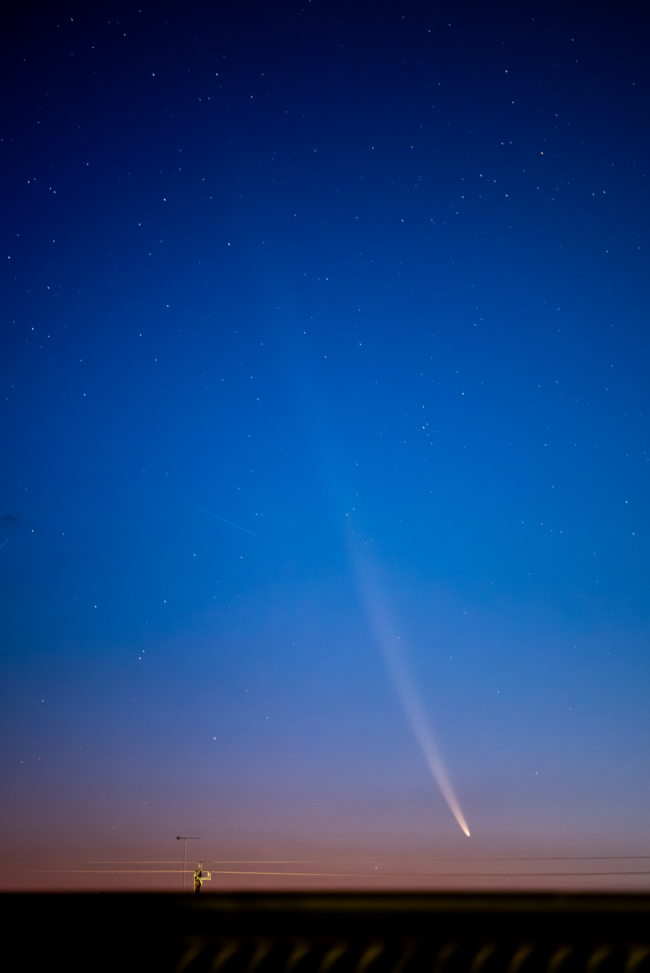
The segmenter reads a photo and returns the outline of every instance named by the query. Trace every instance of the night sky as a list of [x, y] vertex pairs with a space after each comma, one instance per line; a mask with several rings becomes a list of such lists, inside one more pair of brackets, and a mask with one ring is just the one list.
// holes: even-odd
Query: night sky
[[[650, 856], [649, 366], [648, 23], [643, 4], [240, 2], [26, 6], [11, 13], [3, 31], [0, 416], [1, 888], [178, 888], [183, 834], [198, 837], [186, 853], [213, 863], [210, 887], [516, 887], [649, 888]], [[447, 785], [472, 834], [466, 838], [442, 792]], [[308, 877], [218, 873], [266, 871], [309, 873]]]

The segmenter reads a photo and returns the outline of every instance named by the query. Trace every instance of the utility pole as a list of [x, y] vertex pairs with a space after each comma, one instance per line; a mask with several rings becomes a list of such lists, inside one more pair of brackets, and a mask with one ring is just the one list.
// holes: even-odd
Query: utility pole
[[183, 840], [184, 844], [183, 872], [183, 892], [185, 889], [185, 881], [186, 859], [186, 844], [187, 840], [201, 840], [197, 837], [189, 836], [177, 836], [175, 840]]
[[202, 862], [198, 862], [198, 869], [194, 873], [194, 893], [198, 895], [201, 891], [203, 881], [211, 881], [211, 874], [209, 871], [204, 873], [202, 869]]

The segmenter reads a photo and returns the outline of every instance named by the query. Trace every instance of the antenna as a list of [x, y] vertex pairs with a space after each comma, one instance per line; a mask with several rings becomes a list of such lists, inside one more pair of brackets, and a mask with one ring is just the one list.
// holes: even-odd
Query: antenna
[[200, 840], [200, 838], [192, 836], [177, 836], [175, 840], [183, 840], [184, 844], [183, 872], [183, 892], [185, 889], [185, 880], [186, 858], [186, 844], [187, 840]]

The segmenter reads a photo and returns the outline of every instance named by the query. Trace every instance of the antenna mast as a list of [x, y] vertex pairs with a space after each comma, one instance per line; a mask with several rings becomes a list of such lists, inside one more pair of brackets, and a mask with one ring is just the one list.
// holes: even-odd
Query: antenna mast
[[192, 836], [177, 836], [175, 840], [183, 840], [184, 844], [183, 872], [183, 892], [185, 889], [185, 881], [186, 859], [186, 844], [187, 840], [200, 840], [200, 838]]

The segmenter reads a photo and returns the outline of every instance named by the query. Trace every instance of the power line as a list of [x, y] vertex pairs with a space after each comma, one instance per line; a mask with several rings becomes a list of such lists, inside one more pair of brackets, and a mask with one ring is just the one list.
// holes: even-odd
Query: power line
[[[469, 878], [505, 878], [580, 877], [584, 878], [599, 877], [617, 877], [650, 876], [650, 870], [636, 871], [560, 872], [390, 872], [323, 872], [251, 870], [213, 870], [214, 874], [226, 875], [255, 876], [356, 878], [429, 878], [433, 879], [444, 878], [464, 879]], [[146, 874], [150, 875], [192, 873], [193, 870], [166, 869], [162, 870], [146, 869], [63, 869], [41, 868], [27, 869], [23, 867], [22, 872], [62, 874], [114, 874], [118, 875], [137, 874]], [[0, 868], [1, 873], [15, 870]]]
[[[348, 862], [352, 864], [364, 864], [417, 863], [423, 865], [440, 862], [448, 863], [495, 862], [574, 861], [641, 861], [650, 860], [650, 855], [618, 856], [541, 856], [519, 857], [439, 858], [424, 859], [398, 858], [371, 858], [355, 859], [349, 858], [305, 859], [237, 860], [238, 859], [202, 860], [210, 864], [254, 865], [307, 864]], [[48, 864], [178, 864], [176, 860], [52, 860]], [[33, 863], [40, 863], [43, 859], [35, 859]], [[15, 865], [24, 864], [23, 859]], [[11, 862], [4, 862], [1, 864], [11, 864]]]

